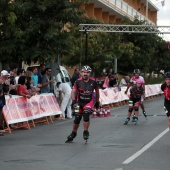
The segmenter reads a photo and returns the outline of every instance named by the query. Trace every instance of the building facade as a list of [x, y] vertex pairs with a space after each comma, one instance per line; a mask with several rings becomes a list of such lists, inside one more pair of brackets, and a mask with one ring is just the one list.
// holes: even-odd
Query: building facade
[[128, 17], [129, 19], [133, 21], [136, 17], [140, 20], [147, 20], [149, 24], [154, 25], [158, 24], [157, 23], [157, 16], [158, 8], [149, 0], [92, 0], [91, 3], [83, 7], [83, 8], [86, 12], [85, 16], [86, 15], [89, 18], [95, 19], [105, 24], [122, 24], [124, 17]]

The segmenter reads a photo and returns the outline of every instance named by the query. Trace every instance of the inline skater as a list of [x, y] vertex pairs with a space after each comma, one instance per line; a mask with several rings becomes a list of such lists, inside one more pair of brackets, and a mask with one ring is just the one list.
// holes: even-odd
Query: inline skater
[[134, 109], [134, 113], [135, 113], [133, 118], [134, 122], [135, 125], [138, 121], [139, 109], [139, 107], [141, 103], [141, 97], [144, 93], [144, 89], [142, 85], [143, 83], [143, 81], [139, 79], [137, 80], [136, 81], [136, 86], [132, 86], [130, 89], [129, 107], [129, 108], [126, 120], [125, 120], [124, 124], [128, 124], [128, 123], [130, 120], [131, 114]]
[[[84, 125], [83, 123], [84, 127], [83, 137], [86, 142], [89, 137], [89, 131], [88, 131], [90, 123], [90, 119], [89, 118], [92, 113], [92, 109], [94, 105], [96, 108], [99, 108], [99, 88], [94, 78], [90, 77], [90, 73], [92, 72], [92, 69], [88, 66], [87, 65], [82, 67], [81, 74], [82, 77], [76, 80], [73, 87], [71, 94], [72, 100], [72, 105], [74, 108], [77, 104], [79, 107], [78, 113], [77, 111], [75, 114], [75, 120], [74, 120], [72, 133], [67, 137], [67, 139], [66, 143], [68, 142], [72, 142], [75, 137], [76, 137], [80, 122], [83, 116]], [[94, 89], [96, 93], [96, 102], [95, 103], [94, 95]], [[77, 101], [76, 99], [77, 97]]]
[[129, 84], [128, 82], [127, 88], [125, 92], [126, 95], [128, 91], [128, 90], [131, 86], [135, 85], [137, 80], [141, 80], [143, 83], [142, 82], [142, 86], [144, 89], [144, 93], [141, 97], [141, 105], [140, 106], [143, 112], [144, 117], [147, 118], [147, 116], [144, 105], [145, 91], [145, 82], [143, 77], [141, 76], [140, 75], [140, 70], [138, 69], [134, 69], [134, 73], [133, 71], [134, 76], [132, 76], [132, 79], [131, 77]]
[[164, 82], [161, 86], [161, 89], [164, 93], [165, 97], [164, 102], [164, 106], [165, 112], [168, 118], [168, 126], [170, 130], [170, 72], [168, 72], [164, 74], [165, 78], [165, 84]]

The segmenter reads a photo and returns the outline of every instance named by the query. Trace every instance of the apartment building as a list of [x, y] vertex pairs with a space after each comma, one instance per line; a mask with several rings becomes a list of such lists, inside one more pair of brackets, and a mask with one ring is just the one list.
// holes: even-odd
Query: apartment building
[[83, 7], [85, 9], [86, 13], [85, 15], [90, 18], [95, 19], [105, 24], [109, 24], [107, 23], [114, 24], [121, 24], [125, 16], [129, 18], [129, 19], [133, 21], [135, 17], [138, 17], [139, 20], [147, 20], [149, 24], [156, 25], [157, 23], [157, 16], [158, 8], [149, 0], [92, 0], [91, 3]]

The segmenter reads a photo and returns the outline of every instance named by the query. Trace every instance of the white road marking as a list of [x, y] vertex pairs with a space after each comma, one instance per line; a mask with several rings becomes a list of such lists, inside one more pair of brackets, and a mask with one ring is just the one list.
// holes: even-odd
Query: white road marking
[[121, 168], [117, 168], [114, 170], [124, 170]]
[[122, 164], [128, 164], [138, 157], [139, 156], [148, 149], [161, 138], [168, 132], [169, 132], [169, 128], [166, 129], [156, 137], [150, 142], [138, 151], [130, 157], [123, 162]]

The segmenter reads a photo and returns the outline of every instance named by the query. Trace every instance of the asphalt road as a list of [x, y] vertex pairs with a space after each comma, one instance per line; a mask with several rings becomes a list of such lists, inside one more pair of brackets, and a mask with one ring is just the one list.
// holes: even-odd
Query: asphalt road
[[163, 97], [145, 101], [145, 105], [148, 116], [148, 120], [143, 117], [140, 109], [139, 124], [135, 125], [131, 122], [127, 125], [123, 125], [127, 113], [128, 107], [127, 105], [115, 108], [111, 110], [111, 116], [106, 118], [91, 118], [90, 134], [90, 138], [87, 144], [85, 144], [82, 135], [83, 131], [83, 127], [81, 122], [78, 134], [73, 143], [65, 143], [66, 138], [70, 133], [72, 129], [72, 124], [73, 120], [58, 121], [54, 121], [54, 123], [37, 125], [36, 127], [29, 130], [14, 130], [11, 134], [7, 134], [3, 137], [0, 137], [0, 170], [170, 170], [170, 163], [169, 159], [170, 155], [169, 148], [170, 148], [169, 133], [167, 122], [167, 118], [165, 115], [163, 108]]

